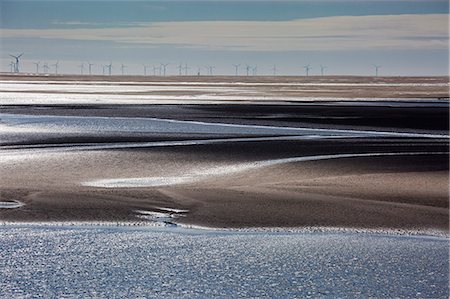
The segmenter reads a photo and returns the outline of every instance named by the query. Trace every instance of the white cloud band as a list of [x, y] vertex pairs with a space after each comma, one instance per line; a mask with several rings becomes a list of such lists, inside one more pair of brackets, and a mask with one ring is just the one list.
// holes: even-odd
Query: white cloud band
[[179, 22], [139, 23], [133, 26], [124, 28], [55, 29], [2, 29], [2, 38], [36, 38], [99, 41], [111, 41], [121, 43], [147, 45], [145, 46], [171, 45], [179, 47], [209, 49], [249, 51], [335, 50], [394, 49], [448, 49], [448, 26], [449, 14], [427, 14], [423, 15], [350, 16], [345, 16], [283, 21], [210, 21]]

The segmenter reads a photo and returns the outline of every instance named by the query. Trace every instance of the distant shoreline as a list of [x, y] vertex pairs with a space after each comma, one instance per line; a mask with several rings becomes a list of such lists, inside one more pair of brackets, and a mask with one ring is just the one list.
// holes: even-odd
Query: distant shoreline
[[417, 82], [422, 80], [446, 83], [450, 83], [450, 76], [443, 76], [439, 75], [433, 76], [382, 76], [334, 75], [329, 75], [323, 76], [317, 75], [305, 76], [279, 75], [275, 76], [269, 75], [247, 76], [243, 75], [236, 76], [232, 75], [216, 75], [212, 76], [208, 75], [191, 75], [181, 76], [177, 75], [157, 76], [149, 75], [145, 76], [141, 75], [89, 75], [67, 74], [18, 73], [0, 72], [0, 80], [5, 80], [12, 79], [16, 80], [21, 79], [35, 79], [76, 80], [90, 81], [95, 80], [108, 82], [109, 81], [119, 81], [156, 82], [170, 81], [173, 82], [181, 81], [200, 82], [213, 82], [221, 80], [228, 82], [268, 82], [272, 81], [291, 82], [315, 82], [335, 80], [351, 82], [365, 82], [372, 81], [395, 82]]
[[[56, 94], [67, 95], [74, 103], [82, 97], [96, 96], [100, 98], [106, 95], [110, 95], [108, 100], [112, 102], [122, 101], [123, 103], [139, 101], [153, 103], [175, 103], [182, 104], [211, 102], [218, 103], [240, 103], [244, 102], [261, 103], [272, 103], [337, 100], [424, 99], [440, 100], [449, 98], [450, 81], [448, 76], [425, 77], [376, 77], [354, 76], [243, 76], [101, 76], [59, 75], [34, 75], [4, 73], [0, 75], [0, 94], [4, 97], [22, 97], [28, 94], [48, 94], [54, 97]], [[15, 90], [9, 85], [22, 83], [32, 85], [26, 90], [19, 87]], [[93, 90], [96, 85], [106, 87], [112, 85], [115, 89]], [[79, 87], [85, 85], [85, 90], [66, 90], [71, 86]]]

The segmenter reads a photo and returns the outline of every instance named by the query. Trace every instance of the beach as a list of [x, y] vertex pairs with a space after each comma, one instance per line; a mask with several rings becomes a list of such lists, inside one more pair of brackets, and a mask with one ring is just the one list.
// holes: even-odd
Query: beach
[[227, 1], [174, 1], [154, 0], [132, 1], [0, 1], [0, 20], [0, 298], [421, 298], [449, 298], [450, 101], [448, 1], [439, 0]]
[[187, 298], [244, 297], [359, 298], [363, 297], [448, 298], [449, 174], [449, 103], [447, 77], [205, 77], [62, 76], [1, 75], [0, 81], [0, 256], [0, 297], [13, 298], [39, 295], [46, 297], [112, 297]]
[[[6, 222], [65, 221], [136, 221], [143, 218], [138, 211], [161, 212], [161, 208], [188, 210], [176, 220], [179, 224], [221, 228], [283, 227], [288, 228], [315, 227], [381, 229], [448, 232], [448, 99], [443, 99], [448, 85], [443, 78], [318, 78], [221, 78], [158, 78], [145, 81], [142, 77], [130, 78], [98, 78], [59, 76], [45, 78], [4, 76], [1, 94], [1, 197], [3, 201], [18, 201], [25, 205], [15, 209], [0, 209], [1, 220]], [[365, 101], [355, 97], [355, 85], [376, 90], [367, 93]], [[18, 104], [7, 99], [23, 87], [29, 88]], [[271, 97], [280, 88], [298, 90], [281, 92], [279, 103]], [[327, 99], [311, 97], [311, 93], [302, 89], [316, 89], [315, 95], [327, 95]], [[183, 89], [194, 87], [195, 94], [179, 96]], [[182, 90], [167, 99], [167, 87]], [[125, 97], [116, 103], [107, 103], [108, 96]], [[409, 90], [407, 97], [399, 98], [397, 93], [404, 88]], [[137, 86], [132, 95], [126, 94], [126, 90]], [[232, 101], [237, 92], [244, 100]], [[347, 100], [342, 100], [342, 90], [346, 91]], [[69, 96], [85, 98], [79, 102]], [[60, 98], [51, 102], [49, 95]], [[219, 84], [221, 95], [215, 92]], [[425, 97], [424, 90], [432, 90]]]

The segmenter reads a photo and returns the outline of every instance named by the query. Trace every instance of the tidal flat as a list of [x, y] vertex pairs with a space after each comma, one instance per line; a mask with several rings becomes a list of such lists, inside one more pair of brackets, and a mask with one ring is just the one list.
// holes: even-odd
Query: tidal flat
[[61, 76], [39, 77], [4, 76], [0, 77], [0, 242], [2, 250], [0, 261], [0, 297], [33, 297], [36, 293], [46, 297], [260, 297], [448, 297], [449, 157], [448, 78], [403, 78], [329, 77], [317, 79], [292, 77], [266, 78], [197, 77], [144, 79], [139, 77], [85, 77]]

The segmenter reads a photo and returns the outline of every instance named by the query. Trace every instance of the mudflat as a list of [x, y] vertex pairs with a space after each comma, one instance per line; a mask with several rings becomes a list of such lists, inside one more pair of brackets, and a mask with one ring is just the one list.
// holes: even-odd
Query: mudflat
[[[225, 101], [195, 103], [187, 98], [186, 103], [168, 104], [164, 101], [147, 103], [142, 99], [137, 103], [114, 103], [76, 102], [53, 103], [47, 101], [46, 93], [35, 89], [28, 90], [36, 99], [35, 103], [15, 103], [14, 98], [0, 107], [0, 201], [17, 200], [25, 205], [15, 208], [0, 208], [0, 220], [6, 221], [140, 221], [139, 211], [162, 211], [166, 208], [188, 210], [176, 221], [180, 223], [216, 227], [323, 227], [437, 230], [448, 232], [448, 164], [448, 98], [448, 78], [227, 78], [167, 78], [152, 78], [151, 84], [165, 83], [176, 87], [181, 80], [201, 86], [216, 82], [226, 89], [237, 83], [255, 83], [256, 94], [265, 93], [281, 94], [261, 83], [291, 85], [293, 101], [263, 102], [244, 92], [246, 101], [230, 103], [234, 93], [228, 93]], [[58, 77], [44, 78], [2, 76], [0, 80], [20, 82], [37, 80], [46, 87], [61, 79], [69, 89], [83, 82], [126, 82], [145, 83], [148, 78], [115, 78]], [[376, 95], [376, 100], [341, 100], [342, 92], [334, 92], [335, 100], [312, 101], [304, 91], [310, 83], [328, 84], [327, 88], [346, 89], [344, 97], [366, 93], [367, 97]], [[416, 99], [396, 98], [398, 90], [404, 88]], [[64, 97], [66, 93], [60, 84], [54, 94]], [[3, 97], [16, 94], [10, 90], [3, 92]], [[210, 94], [200, 88], [194, 93]], [[333, 82], [348, 84], [332, 86]], [[154, 96], [165, 94], [151, 91]], [[125, 95], [122, 89], [116, 96]], [[97, 95], [89, 91], [89, 97]]]

